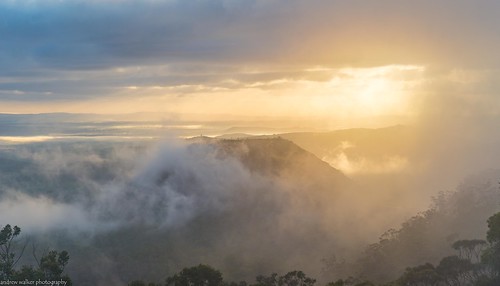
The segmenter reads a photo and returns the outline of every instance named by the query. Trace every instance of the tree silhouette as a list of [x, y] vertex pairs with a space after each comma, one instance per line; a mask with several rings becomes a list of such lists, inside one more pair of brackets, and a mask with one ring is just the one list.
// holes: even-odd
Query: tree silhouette
[[17, 226], [11, 227], [8, 223], [0, 232], [0, 281], [13, 280], [21, 281], [26, 280], [34, 281], [40, 279], [53, 281], [58, 280], [66, 281], [66, 285], [72, 285], [71, 279], [67, 276], [63, 275], [64, 269], [69, 260], [69, 255], [67, 251], [58, 252], [53, 250], [44, 255], [43, 254], [39, 261], [34, 254], [34, 257], [38, 264], [38, 268], [28, 265], [23, 265], [20, 270], [16, 270], [15, 266], [22, 256], [26, 247], [27, 242], [23, 245], [19, 254], [15, 254], [16, 242], [16, 238], [21, 234], [21, 229]]
[[20, 235], [21, 229], [17, 226], [12, 227], [8, 223], [0, 232], [0, 279], [5, 280], [11, 279], [14, 273], [14, 268], [17, 263], [22, 255], [24, 251], [26, 244], [23, 248], [20, 254], [16, 255], [14, 252], [15, 243], [15, 239]]
[[479, 262], [481, 258], [481, 254], [483, 250], [487, 243], [485, 240], [475, 239], [471, 240], [459, 240], [454, 243], [453, 243], [452, 247], [459, 252], [458, 256], [463, 259], [467, 259], [471, 261], [472, 262]]
[[169, 277], [166, 280], [166, 286], [221, 286], [223, 281], [221, 272], [207, 265], [200, 264], [200, 265], [188, 268], [185, 268], [179, 273]]

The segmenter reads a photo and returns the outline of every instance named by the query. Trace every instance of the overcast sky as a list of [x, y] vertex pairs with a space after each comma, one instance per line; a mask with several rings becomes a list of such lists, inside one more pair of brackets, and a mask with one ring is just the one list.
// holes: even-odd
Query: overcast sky
[[500, 56], [500, 2], [492, 0], [469, 1], [459, 0], [388, 1], [254, 0], [199, 0], [141, 1], [125, 0], [91, 1], [67, 0], [23, 1], [8, 0], [0, 2], [0, 112], [78, 112], [121, 113], [140, 111], [154, 111], [193, 114], [237, 114], [262, 116], [273, 112], [277, 116], [326, 116], [335, 112], [341, 117], [399, 116], [412, 113], [432, 112], [432, 107], [463, 102], [448, 109], [462, 114], [466, 106], [480, 107], [470, 112], [488, 112], [497, 115]]

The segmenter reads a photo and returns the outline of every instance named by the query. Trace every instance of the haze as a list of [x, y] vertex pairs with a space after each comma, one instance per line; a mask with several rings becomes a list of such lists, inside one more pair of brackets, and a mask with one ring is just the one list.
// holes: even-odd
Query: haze
[[[21, 1], [9, 0], [0, 2], [0, 225], [19, 224], [27, 233], [74, 252], [78, 267], [69, 270], [82, 285], [123, 285], [136, 277], [158, 281], [185, 266], [205, 262], [221, 268], [233, 279], [247, 279], [263, 272], [306, 269], [326, 282], [336, 275], [353, 275], [348, 271], [323, 274], [320, 260], [334, 257], [354, 260], [385, 231], [441, 202], [451, 209], [458, 208], [461, 194], [477, 195], [477, 201], [488, 202], [487, 207], [474, 209], [472, 219], [461, 224], [440, 223], [432, 238], [484, 236], [486, 217], [500, 206], [491, 182], [499, 179], [500, 137], [500, 40], [499, 1], [481, 0], [402, 1], [398, 0], [362, 1], [219, 0], [209, 1], [185, 0], [146, 1], [124, 0], [93, 1], [73, 0]], [[133, 242], [142, 231], [150, 234], [152, 249], [134, 248], [121, 235]], [[132, 272], [132, 260], [157, 248], [160, 255]], [[384, 282], [396, 277], [397, 266], [388, 277], [369, 276]], [[50, 231], [63, 233], [61, 241], [51, 242]], [[130, 247], [135, 256], [119, 256]], [[404, 258], [405, 263], [426, 262]], [[101, 268], [111, 274], [103, 278]], [[287, 242], [275, 246], [270, 241]], [[246, 257], [234, 254], [247, 251]]]

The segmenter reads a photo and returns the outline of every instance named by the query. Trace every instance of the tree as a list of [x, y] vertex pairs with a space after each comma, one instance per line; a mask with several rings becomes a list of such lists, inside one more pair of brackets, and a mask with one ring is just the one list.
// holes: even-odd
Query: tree
[[25, 280], [34, 281], [43, 279], [43, 277], [42, 273], [30, 265], [23, 265], [19, 271], [16, 271], [13, 275], [13, 279], [11, 280], [21, 281]]
[[409, 267], [398, 281], [398, 285], [419, 286], [426, 286], [437, 285], [441, 282], [441, 278], [438, 274], [434, 266], [428, 263], [414, 267]]
[[286, 274], [278, 279], [278, 285], [281, 286], [312, 286], [315, 284], [316, 280], [308, 277], [301, 271], [291, 271]]
[[64, 269], [67, 264], [69, 260], [69, 255], [67, 251], [63, 251], [59, 252], [52, 250], [46, 255], [41, 258], [39, 264], [39, 270], [42, 274], [45, 279], [52, 280], [59, 280], [61, 279], [67, 281], [69, 280], [69, 277], [63, 275]]
[[484, 278], [483, 285], [499, 285], [494, 282], [500, 282], [500, 212], [490, 217], [487, 221], [488, 226], [487, 237], [487, 241], [491, 244], [485, 250], [481, 258], [483, 263], [489, 267], [490, 272], [488, 278]]
[[48, 254], [42, 256], [39, 261], [34, 253], [34, 257], [38, 264], [38, 268], [28, 265], [23, 265], [20, 270], [16, 270], [15, 266], [22, 256], [26, 247], [27, 243], [23, 244], [21, 251], [18, 255], [15, 253], [16, 239], [21, 234], [21, 229], [17, 226], [11, 227], [8, 223], [0, 232], [0, 280], [15, 280], [19, 281], [26, 280], [31, 280], [31, 281], [40, 279], [51, 280], [64, 280], [68, 286], [72, 285], [71, 279], [67, 276], [63, 275], [64, 269], [69, 260], [69, 255], [67, 251], [58, 252], [54, 250], [48, 252]]
[[257, 283], [252, 286], [313, 286], [316, 282], [316, 280], [311, 278], [307, 277], [305, 273], [301, 271], [291, 271], [286, 274], [282, 276], [278, 277], [278, 273], [273, 273], [269, 276], [260, 275], [255, 278]]
[[489, 243], [494, 244], [500, 242], [500, 212], [499, 212], [490, 217], [487, 221], [488, 227], [489, 228], [487, 232], [487, 239]]
[[454, 243], [453, 243], [452, 247], [459, 252], [459, 256], [460, 258], [469, 260], [472, 262], [478, 262], [480, 261], [481, 253], [483, 252], [483, 248], [486, 246], [487, 242], [484, 240], [477, 239], [473, 239], [471, 240], [459, 240]]
[[22, 255], [24, 251], [26, 244], [22, 249], [21, 254], [17, 256], [14, 252], [15, 240], [20, 234], [21, 230], [18, 226], [11, 227], [8, 223], [0, 232], [0, 279], [7, 280], [13, 276], [14, 272], [14, 268], [17, 263]]
[[459, 285], [466, 284], [474, 279], [473, 272], [475, 268], [471, 261], [467, 259], [461, 258], [455, 255], [456, 256], [449, 256], [442, 259], [439, 264], [436, 268], [437, 272], [447, 285]]
[[255, 286], [277, 286], [278, 284], [278, 275], [277, 273], [273, 273], [269, 276], [259, 275], [256, 277], [256, 282], [257, 282]]
[[189, 268], [185, 268], [179, 273], [169, 277], [166, 280], [166, 286], [222, 286], [223, 280], [221, 272], [207, 265], [200, 264], [200, 265]]

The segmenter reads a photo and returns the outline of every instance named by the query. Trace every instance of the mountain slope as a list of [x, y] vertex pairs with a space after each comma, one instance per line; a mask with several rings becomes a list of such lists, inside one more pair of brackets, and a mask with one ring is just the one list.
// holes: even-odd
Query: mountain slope
[[351, 183], [347, 177], [313, 155], [287, 140], [279, 139], [216, 140], [203, 137], [181, 142], [165, 142], [153, 150], [143, 143], [81, 142], [50, 142], [25, 144], [16, 148], [2, 150], [2, 157], [9, 158], [8, 165], [9, 169], [0, 176], [0, 190], [4, 190], [0, 200], [0, 216], [29, 233], [44, 247], [68, 250], [71, 256], [67, 271], [77, 285], [123, 285], [135, 279], [160, 280], [186, 266], [206, 263], [224, 271], [229, 279], [252, 279], [258, 274], [301, 269], [318, 277], [322, 258], [348, 241], [349, 233], [336, 231], [353, 216], [342, 217], [341, 208], [345, 203], [344, 195]]

